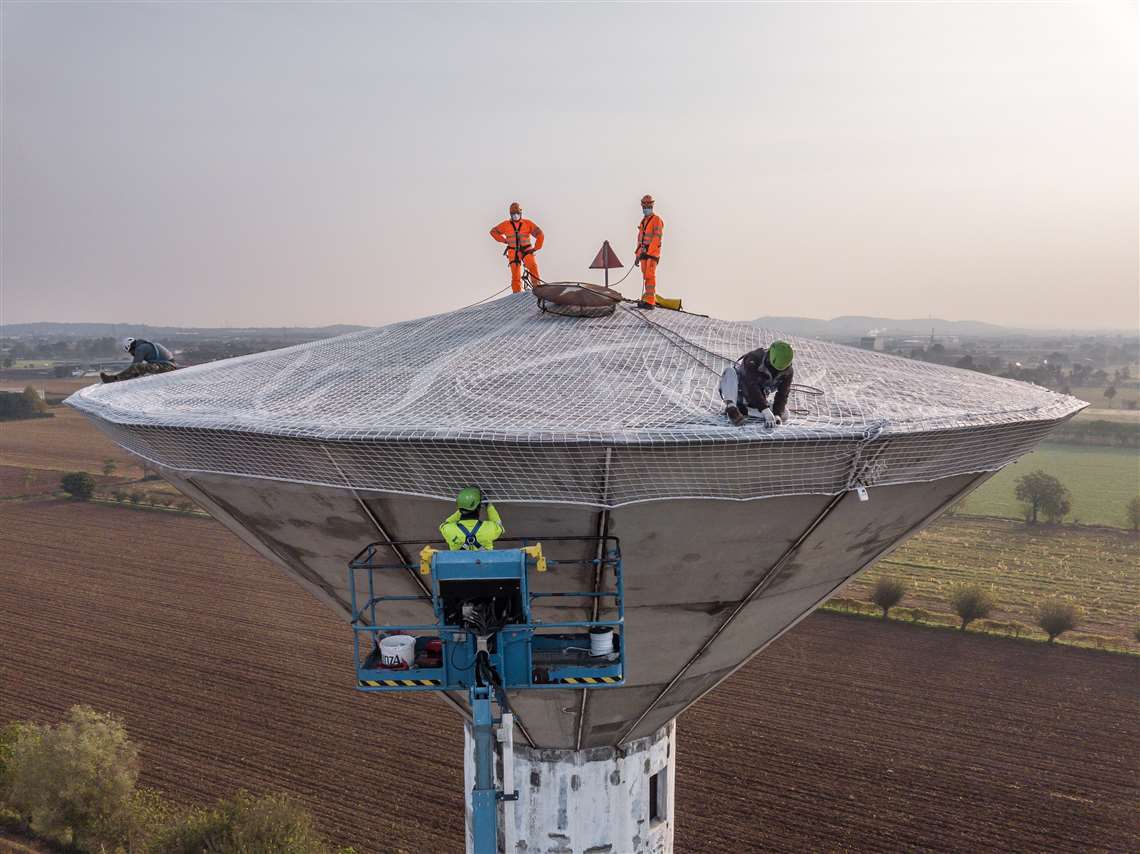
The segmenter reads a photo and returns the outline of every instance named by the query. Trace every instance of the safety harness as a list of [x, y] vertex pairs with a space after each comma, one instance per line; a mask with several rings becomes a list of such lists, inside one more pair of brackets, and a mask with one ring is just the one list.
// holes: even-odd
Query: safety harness
[[639, 228], [639, 256], [638, 260], [648, 259], [660, 262], [660, 257], [652, 255], [646, 251], [652, 241], [646, 239], [646, 228], [648, 223], [654, 215], [652, 214], [648, 216], [644, 216]]
[[476, 523], [473, 529], [466, 528], [462, 523], [457, 521], [455, 524], [465, 537], [465, 542], [462, 548], [466, 550], [480, 550], [481, 547], [477, 539], [477, 535], [483, 523], [480, 519]]
[[516, 255], [514, 259], [509, 259], [509, 265], [513, 265], [520, 264], [525, 256], [533, 253], [533, 248], [529, 246], [522, 247], [520, 231], [522, 222], [521, 218], [517, 223], [511, 221], [511, 226], [514, 232], [514, 247], [508, 244], [504, 250], [503, 255], [509, 258], [509, 254], [512, 248], [516, 250]]

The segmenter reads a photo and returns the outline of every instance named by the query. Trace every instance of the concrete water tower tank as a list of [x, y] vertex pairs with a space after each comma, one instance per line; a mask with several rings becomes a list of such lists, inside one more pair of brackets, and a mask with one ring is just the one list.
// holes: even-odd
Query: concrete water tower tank
[[[1032, 385], [805, 339], [789, 338], [796, 351], [791, 423], [776, 429], [729, 426], [717, 393], [719, 373], [736, 357], [781, 335], [751, 325], [662, 310], [646, 314], [622, 304], [611, 316], [570, 318], [543, 312], [525, 292], [468, 309], [79, 392], [67, 400], [123, 447], [159, 467], [165, 477], [341, 616], [350, 614], [345, 564], [367, 541], [433, 541], [460, 488], [475, 483], [495, 500], [511, 534], [529, 537], [619, 535], [625, 580], [625, 686], [603, 691], [561, 690], [518, 692], [511, 698], [517, 723], [514, 783], [522, 798], [507, 836], [510, 851], [667, 852], [673, 847], [674, 718], [794, 624], [1000, 468], [1024, 454], [1084, 404]], [[392, 619], [423, 621], [425, 605], [408, 601]], [[413, 576], [393, 577], [393, 593], [417, 593]], [[568, 601], [557, 614], [591, 612], [587, 601]], [[598, 581], [584, 571], [575, 581], [588, 589]], [[463, 714], [463, 698], [448, 699]]]

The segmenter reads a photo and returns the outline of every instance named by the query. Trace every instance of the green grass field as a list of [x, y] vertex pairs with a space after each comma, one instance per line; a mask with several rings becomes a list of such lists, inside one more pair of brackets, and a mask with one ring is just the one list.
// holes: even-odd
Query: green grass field
[[1014, 497], [1015, 482], [1029, 472], [1040, 469], [1058, 478], [1071, 492], [1072, 512], [1066, 521], [1085, 524], [1124, 527], [1124, 507], [1130, 499], [1140, 493], [1140, 453], [1133, 449], [1044, 444], [1021, 460], [1001, 471], [968, 497], [964, 513], [968, 515], [987, 515], [1017, 519], [1022, 518], [1022, 508]]
[[1132, 381], [1117, 386], [1117, 394], [1111, 399], [1106, 398], [1104, 394], [1105, 388], [1097, 387], [1071, 387], [1071, 395], [1088, 402], [1095, 408], [1125, 409], [1127, 401], [1132, 401], [1135, 405], [1140, 399], [1140, 391]]
[[910, 588], [901, 605], [939, 612], [953, 611], [949, 601], [954, 584], [977, 583], [992, 591], [999, 607], [993, 618], [1033, 624], [1035, 608], [1050, 595], [1070, 598], [1087, 611], [1080, 630], [1105, 636], [1131, 639], [1140, 617], [1140, 584], [1136, 583], [1140, 561], [1140, 539], [1127, 532], [1071, 526], [1028, 526], [1019, 522], [961, 517], [940, 520], [847, 587], [842, 596], [866, 600], [876, 579], [884, 574], [904, 578]]

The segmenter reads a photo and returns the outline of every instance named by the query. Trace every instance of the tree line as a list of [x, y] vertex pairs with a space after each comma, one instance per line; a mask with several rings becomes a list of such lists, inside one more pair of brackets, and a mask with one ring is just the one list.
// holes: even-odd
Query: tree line
[[[997, 599], [991, 591], [978, 584], [961, 584], [952, 588], [948, 602], [959, 619], [959, 631], [964, 632], [971, 623], [988, 617], [997, 607]], [[1045, 597], [1034, 612], [1034, 624], [1047, 634], [1050, 645], [1063, 633], [1075, 629], [1083, 617], [1084, 610], [1074, 602], [1055, 596]], [[882, 619], [887, 620], [890, 610], [901, 604], [910, 587], [902, 578], [884, 575], [877, 580], [870, 593], [869, 600], [882, 611]]]

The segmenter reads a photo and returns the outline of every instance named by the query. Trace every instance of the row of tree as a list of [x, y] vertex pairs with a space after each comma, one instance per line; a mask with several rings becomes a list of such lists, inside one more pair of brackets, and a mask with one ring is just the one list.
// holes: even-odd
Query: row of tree
[[[977, 584], [966, 584], [953, 587], [949, 603], [960, 621], [959, 630], [964, 632], [968, 625], [974, 621], [987, 618], [997, 607], [997, 601], [992, 592]], [[1058, 636], [1077, 627], [1083, 616], [1083, 610], [1073, 602], [1057, 597], [1049, 597], [1040, 603], [1035, 612], [1035, 624], [1048, 635], [1048, 643], [1053, 643]], [[890, 610], [900, 604], [910, 588], [904, 579], [891, 576], [882, 576], [877, 580], [870, 593], [870, 601], [882, 610], [882, 619], [887, 620]]]
[[52, 416], [45, 402], [32, 386], [27, 386], [22, 393], [0, 392], [0, 420], [18, 420]]
[[122, 352], [119, 348], [117, 340], [113, 337], [104, 337], [45, 340], [10, 339], [6, 341], [7, 349], [6, 358], [18, 360], [23, 359], [50, 360], [87, 359], [121, 356]]

